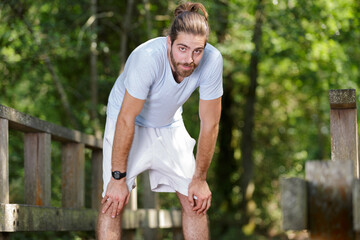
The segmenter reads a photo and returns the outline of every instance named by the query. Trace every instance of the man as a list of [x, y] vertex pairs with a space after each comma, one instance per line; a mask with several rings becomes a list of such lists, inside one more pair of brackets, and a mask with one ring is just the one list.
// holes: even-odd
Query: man
[[[98, 239], [121, 239], [121, 213], [129, 199], [129, 193], [135, 186], [135, 177], [145, 170], [149, 170], [151, 189], [158, 192], [176, 192], [182, 207], [183, 230], [185, 239], [209, 239], [209, 233], [206, 213], [211, 204], [211, 192], [206, 181], [207, 172], [213, 155], [218, 132], [221, 109], [221, 97], [223, 93], [222, 82], [222, 57], [219, 51], [208, 43], [209, 29], [207, 21], [208, 15], [203, 5], [198, 3], [186, 3], [177, 7], [175, 11], [175, 18], [170, 30], [169, 36], [153, 39], [141, 45], [132, 52], [128, 59], [123, 72], [118, 78], [110, 94], [108, 103], [107, 116], [104, 138], [104, 149], [103, 171], [104, 189], [101, 210], [98, 218], [97, 235]], [[196, 162], [193, 154], [195, 140], [191, 138], [185, 129], [181, 115], [183, 105], [197, 87], [200, 91], [199, 112], [201, 123], [196, 156]], [[198, 13], [200, 9], [203, 14]]]

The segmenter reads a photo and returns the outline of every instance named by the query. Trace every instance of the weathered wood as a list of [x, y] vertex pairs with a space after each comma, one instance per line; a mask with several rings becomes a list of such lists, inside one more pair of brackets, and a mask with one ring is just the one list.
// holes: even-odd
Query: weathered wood
[[1, 233], [0, 231], [0, 240], [9, 240], [10, 238], [10, 233], [3, 232]]
[[51, 198], [51, 135], [47, 133], [26, 133], [24, 140], [24, 155], [25, 177], [25, 203], [31, 205], [46, 206], [50, 206]]
[[181, 210], [168, 210], [160, 209], [162, 210], [152, 209], [139, 209], [133, 212], [137, 214], [133, 215], [131, 210], [125, 210], [123, 221], [123, 228], [127, 229], [136, 228], [142, 228], [146, 227], [153, 228], [179, 228], [182, 226]]
[[[25, 205], [15, 204], [0, 204], [0, 232], [31, 231], [94, 231], [96, 223], [98, 210], [93, 209], [77, 209], [63, 208], [45, 207]], [[142, 209], [137, 211], [125, 210], [124, 212], [122, 228], [127, 229], [135, 229], [141, 227], [145, 227], [147, 223], [152, 222], [146, 218], [146, 216], [156, 216], [159, 220], [157, 225], [151, 225], [151, 227], [162, 228], [181, 228], [181, 211], [177, 210], [168, 210]]]
[[[149, 175], [149, 171], [145, 171], [142, 175], [142, 177], [143, 197], [142, 198], [143, 208], [148, 209], [159, 209], [158, 196], [159, 195], [151, 190]], [[158, 229], [150, 228], [145, 226], [144, 231], [144, 240], [148, 240], [159, 239], [160, 237]]]
[[354, 168], [354, 176], [358, 177], [359, 175], [358, 145], [358, 139], [357, 114], [356, 109], [330, 109], [330, 122], [331, 144], [331, 159], [335, 161], [352, 161]]
[[[0, 118], [0, 203], [9, 203], [9, 156], [8, 147], [9, 135], [8, 120], [6, 119]], [[6, 240], [10, 239], [9, 233], [1, 233], [0, 231], [0, 240]]]
[[281, 205], [283, 216], [282, 223], [282, 227], [284, 231], [291, 230], [302, 230], [307, 229], [308, 225], [307, 200], [307, 185], [305, 180], [298, 178], [289, 178], [285, 179], [280, 179], [281, 193]]
[[171, 239], [176, 240], [184, 240], [184, 236], [183, 233], [182, 228], [173, 228], [172, 234], [173, 232], [173, 238]]
[[358, 130], [357, 121], [356, 98], [356, 93], [354, 89], [343, 89], [339, 90], [329, 90], [330, 116], [330, 122], [331, 144], [331, 159], [335, 161], [352, 161], [354, 168], [354, 176], [359, 177], [358, 143]]
[[62, 145], [62, 206], [66, 208], [79, 208], [84, 207], [85, 185], [85, 169], [84, 165], [85, 163], [84, 148], [84, 144], [72, 143], [68, 143]]
[[353, 210], [354, 218], [353, 216], [354, 222], [354, 230], [358, 232], [360, 232], [360, 181], [359, 179], [355, 179], [353, 183], [353, 196], [352, 200], [353, 206]]
[[91, 176], [92, 180], [92, 194], [91, 205], [93, 209], [98, 209], [100, 205], [101, 201], [101, 195], [103, 190], [102, 171], [102, 160], [103, 156], [102, 154], [102, 150], [93, 150], [92, 153], [92, 163], [91, 168], [92, 166], [92, 172]]
[[4, 118], [9, 120], [10, 128], [18, 130], [25, 132], [45, 132], [51, 134], [53, 139], [58, 141], [65, 142], [72, 141], [70, 142], [84, 143], [87, 148], [102, 149], [102, 139], [94, 137], [95, 136], [85, 134], [79, 131], [73, 130], [48, 122], [39, 119], [20, 112], [14, 109], [4, 106], [0, 104], [0, 118]]
[[322, 240], [343, 239], [341, 240], [354, 239], [355, 235], [353, 230], [352, 207], [352, 183], [354, 179], [353, 172], [353, 165], [351, 161], [306, 161], [306, 179], [308, 183], [309, 222], [308, 224], [311, 235], [311, 239]]
[[97, 214], [97, 210], [87, 209], [77, 209], [55, 208], [50, 207], [10, 204], [1, 204], [0, 209], [0, 231], [6, 232], [25, 231], [89, 231], [95, 229]]
[[338, 89], [336, 90], [329, 90], [329, 101], [331, 109], [356, 109], [356, 93], [355, 89]]
[[[130, 196], [129, 202], [126, 206], [125, 209], [128, 211], [135, 211], [138, 209], [137, 198], [137, 190], [136, 188], [131, 191]], [[130, 240], [134, 240], [135, 238], [136, 232], [134, 228], [129, 228], [131, 229], [126, 228], [128, 229], [127, 231], [123, 231], [124, 239]], [[125, 220], [126, 219], [128, 218], [132, 220], [130, 221], [134, 221], [131, 218], [125, 215], [122, 219], [123, 223], [121, 224], [127, 224]], [[135, 184], [137, 184], [137, 179], [135, 179]], [[139, 216], [135, 216], [136, 218]]]
[[9, 141], [8, 120], [1, 118], [0, 119], [0, 203], [9, 203], [9, 156], [8, 147]]
[[[136, 188], [132, 190], [130, 194], [130, 197], [128, 205], [126, 207], [127, 209], [132, 210], [137, 210], [138, 208], [138, 203], [137, 205], [138, 199], [137, 194], [137, 190]], [[135, 179], [135, 184], [137, 184], [137, 179]]]

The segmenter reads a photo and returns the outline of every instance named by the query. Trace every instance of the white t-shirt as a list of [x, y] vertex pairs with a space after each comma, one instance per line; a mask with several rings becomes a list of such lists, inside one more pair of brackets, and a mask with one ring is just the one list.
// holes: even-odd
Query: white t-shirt
[[201, 100], [211, 100], [221, 97], [223, 93], [222, 80], [222, 74], [223, 62], [221, 53], [214, 47], [207, 42], [201, 61], [198, 66], [190, 76], [185, 78], [181, 83], [177, 83], [173, 76], [167, 52], [166, 37], [160, 37], [148, 41], [137, 47], [131, 54], [126, 62], [124, 70], [117, 79], [111, 91], [108, 101], [107, 112], [107, 116], [116, 120], [121, 107], [122, 102], [126, 89], [131, 96], [139, 99], [146, 100], [143, 108], [141, 112], [136, 118], [135, 124], [140, 126], [157, 128], [174, 126], [182, 122], [182, 106], [198, 86]]

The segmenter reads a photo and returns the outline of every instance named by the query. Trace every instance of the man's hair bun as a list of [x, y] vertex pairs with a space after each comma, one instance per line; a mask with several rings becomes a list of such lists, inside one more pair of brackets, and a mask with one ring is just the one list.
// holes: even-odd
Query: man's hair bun
[[185, 12], [193, 12], [198, 13], [200, 9], [201, 13], [202, 12], [205, 19], [206, 20], [208, 20], [208, 14], [205, 8], [201, 3], [196, 3], [189, 2], [182, 4], [177, 7], [174, 12], [174, 16], [176, 17], [180, 15]]

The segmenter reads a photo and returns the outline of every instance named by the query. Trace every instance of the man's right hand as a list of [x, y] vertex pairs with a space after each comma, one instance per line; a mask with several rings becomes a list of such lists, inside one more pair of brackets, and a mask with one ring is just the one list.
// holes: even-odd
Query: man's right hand
[[130, 195], [129, 190], [126, 183], [126, 178], [123, 178], [119, 180], [116, 180], [112, 178], [111, 179], [107, 187], [106, 193], [104, 197], [101, 202], [103, 206], [102, 211], [102, 213], [106, 213], [109, 210], [111, 213], [112, 218], [114, 218], [121, 213], [122, 210], [128, 202], [129, 200]]

